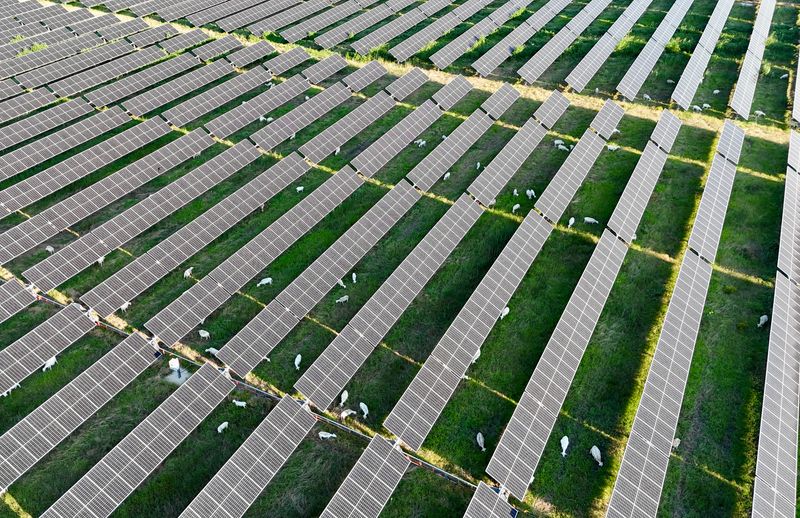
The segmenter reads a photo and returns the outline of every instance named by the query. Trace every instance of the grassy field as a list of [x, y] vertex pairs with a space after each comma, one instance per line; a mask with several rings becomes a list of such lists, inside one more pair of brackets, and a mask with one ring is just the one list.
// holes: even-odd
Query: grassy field
[[[743, 123], [747, 136], [731, 199], [677, 432], [682, 444], [671, 458], [659, 514], [666, 516], [749, 516], [769, 332], [755, 327], [759, 316], [771, 308], [788, 138], [788, 98], [796, 66], [797, 8], [783, 5], [777, 8], [753, 107], [768, 114], [759, 120]], [[701, 114], [680, 113], [685, 121], [574, 381], [528, 495], [517, 507], [536, 516], [601, 516], [605, 511], [726, 109], [755, 16], [754, 6], [736, 3], [695, 101], [713, 105]], [[483, 470], [602, 232], [602, 226], [565, 227], [570, 215], [607, 221], [672, 90], [666, 79], [678, 79], [715, 4], [710, 0], [697, 0], [643, 88], [654, 101], [628, 104], [615, 141], [622, 149], [601, 156], [509, 304], [511, 315], [497, 324], [419, 453], [423, 458], [470, 481], [490, 480]], [[582, 95], [568, 94], [573, 104], [502, 192], [494, 209], [484, 214], [347, 386], [352, 401], [369, 404], [369, 419], [347, 419], [347, 424], [367, 433], [387, 433], [380, 425], [534, 202], [511, 194], [513, 189], [543, 191], [567, 156], [552, 147], [553, 138], [575, 143], [665, 15], [671, 2], [656, 0]], [[435, 185], [356, 266], [358, 284], [334, 288], [249, 377], [255, 385], [291, 394], [295, 381], [476, 177], [475, 162], [488, 163], [554, 87], [560, 83], [628, 4], [620, 1], [607, 9], [533, 87], [516, 84], [524, 96], [450, 169], [452, 177]], [[432, 80], [330, 157], [133, 301], [129, 311], [118, 315], [134, 330], [197, 281], [181, 275], [191, 265], [196, 279], [203, 277], [435, 92], [454, 73], [472, 74], [469, 65], [545, 2], [538, 0], [443, 72], [428, 71]], [[158, 361], [9, 489], [0, 516], [39, 515], [175, 389], [163, 379], [167, 365]], [[406, 149], [288, 250], [202, 324], [213, 336], [202, 342], [195, 332], [184, 338], [185, 352], [201, 355], [206, 347], [220, 348], [430, 151], [432, 146]], [[116, 516], [177, 516], [266, 415], [272, 401], [238, 391], [231, 396], [250, 403], [244, 411], [227, 402], [219, 406], [118, 509]], [[364, 438], [339, 431], [336, 442], [318, 440], [319, 425], [304, 441], [249, 511], [248, 516], [301, 517], [319, 515], [367, 444]], [[386, 76], [263, 157], [109, 255], [102, 267], [93, 266], [58, 288], [59, 294], [75, 299], [224, 198], [383, 88], [407, 67], [386, 63], [393, 77]], [[0, 404], [0, 433], [7, 430], [120, 341], [119, 334], [97, 328], [60, 355], [57, 369], [32, 376]], [[383, 516], [461, 516], [473, 491], [418, 468], [409, 470], [385, 509]], [[573, 3], [489, 78], [472, 80], [477, 88], [420, 136], [433, 145], [450, 132], [504, 81], [516, 83], [516, 71], [586, 3]], [[75, 226], [47, 242], [58, 249], [181, 176], [266, 124], [256, 122]], [[177, 131], [24, 210], [34, 215], [182, 134]], [[0, 326], [0, 344], [8, 344], [54, 313], [55, 307], [39, 302]], [[429, 56], [503, 2], [495, 2], [408, 62], [429, 70]], [[47, 256], [42, 245], [4, 267], [16, 275]], [[352, 57], [351, 66], [307, 92], [311, 96], [342, 78], [362, 60], [343, 44], [335, 49]], [[264, 90], [259, 88], [184, 129], [193, 129]], [[2, 189], [75, 153], [71, 151], [0, 185]], [[594, 443], [603, 451], [604, 467], [598, 468], [587, 452]], [[570, 455], [562, 459], [557, 442], [562, 435], [570, 436]], [[388, 49], [415, 31], [409, 31], [369, 57], [386, 59]], [[276, 118], [304, 100], [300, 96], [269, 115]], [[17, 214], [0, 221], [3, 232], [25, 218]], [[479, 430], [486, 438], [487, 451], [482, 453], [473, 440]], [[255, 280], [273, 276], [273, 286], [255, 287]], [[291, 365], [297, 353], [304, 355], [300, 373]], [[222, 420], [231, 424], [221, 437], [215, 429]], [[523, 206], [517, 216], [510, 213], [515, 202]], [[348, 304], [333, 302], [347, 292]], [[311, 40], [302, 41], [319, 58]], [[307, 64], [281, 75], [286, 79]]]

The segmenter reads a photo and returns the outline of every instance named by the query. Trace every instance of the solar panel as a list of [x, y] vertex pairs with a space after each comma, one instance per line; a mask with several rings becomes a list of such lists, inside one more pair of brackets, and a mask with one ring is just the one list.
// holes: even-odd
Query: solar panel
[[796, 172], [800, 172], [800, 134], [796, 130], [790, 131], [789, 150], [787, 158], [787, 166], [794, 170]]
[[234, 388], [235, 384], [228, 379], [211, 364], [205, 364], [193, 374], [153, 412], [122, 440], [42, 515], [50, 518], [74, 516], [78, 514], [89, 514], [93, 516], [108, 516], [118, 507], [211, 412]]
[[213, 516], [239, 517], [243, 515], [279, 470], [316, 422], [315, 417], [299, 403], [286, 395], [279, 402], [205, 487], [181, 514], [181, 518], [202, 518]]
[[335, 54], [310, 66], [301, 72], [303, 76], [307, 78], [312, 84], [317, 84], [336, 73], [347, 67], [347, 62], [339, 54]]
[[0, 437], [0, 449], [5, 453], [0, 462], [0, 487], [7, 488], [18, 478], [28, 471], [50, 451], [66, 438], [153, 363], [158, 355], [141, 335], [133, 334], [126, 338], [46, 401], [18, 422]]
[[587, 129], [581, 138], [538, 199], [534, 206], [552, 222], [558, 222], [591, 168], [605, 146], [605, 141], [597, 134]]
[[275, 147], [320, 118], [334, 108], [351, 99], [351, 91], [341, 83], [337, 83], [315, 95], [305, 102], [277, 119], [252, 135], [250, 139], [263, 150], [270, 150]]
[[670, 152], [680, 129], [682, 121], [668, 110], [663, 110], [655, 128], [650, 138], [660, 148], [666, 153]]
[[149, 28], [149, 24], [140, 18], [135, 18], [130, 20], [125, 21], [106, 27], [100, 29], [96, 32], [105, 40], [110, 41], [130, 36], [137, 33], [145, 30]]
[[226, 138], [284, 104], [306, 91], [310, 86], [309, 81], [299, 75], [295, 75], [285, 81], [277, 84], [268, 90], [232, 109], [226, 112], [204, 125], [215, 137]]
[[45, 106], [57, 100], [55, 95], [45, 89], [37, 89], [2, 102], [0, 102], [0, 123], [4, 123], [29, 113]]
[[141, 49], [148, 46], [174, 36], [180, 34], [178, 30], [168, 24], [164, 24], [156, 27], [153, 27], [137, 34], [132, 35], [128, 37], [128, 41], [136, 47]]
[[[265, 0], [230, 0], [221, 4], [208, 8], [202, 10], [187, 17], [193, 26], [201, 26], [214, 21], [220, 20], [234, 13], [245, 10], [249, 7], [262, 3]], [[220, 26], [225, 31], [230, 32], [230, 29]]]
[[482, 38], [493, 32], [499, 27], [492, 18], [488, 17], [481, 20], [433, 54], [430, 58], [431, 62], [439, 69], [444, 69], [480, 42]]
[[225, 3], [225, 0], [186, 0], [172, 3], [157, 10], [157, 14], [166, 21], [170, 22], [175, 21], [214, 6]]
[[264, 85], [272, 79], [271, 73], [262, 68], [258, 67], [236, 76], [203, 92], [164, 112], [162, 116], [174, 126], [184, 126], [215, 110], [241, 96]]
[[498, 444], [486, 470], [503, 487], [519, 499], [523, 499], [559, 414], [581, 360], [590, 340], [627, 252], [628, 247], [614, 236], [609, 230], [605, 230], [563, 312]]
[[712, 270], [710, 265], [690, 251], [684, 257], [645, 384], [608, 508], [608, 516], [615, 517], [640, 516], [655, 516], [659, 501], [690, 366]]
[[102, 14], [79, 22], [70, 24], [69, 29], [78, 35], [82, 35], [95, 32], [99, 29], [112, 25], [118, 22], [120, 19], [112, 14]]
[[275, 32], [282, 28], [308, 17], [324, 9], [333, 5], [332, 0], [306, 0], [294, 6], [272, 15], [248, 27], [248, 30], [255, 35], [261, 35], [266, 32]]
[[739, 159], [745, 135], [744, 131], [738, 126], [729, 120], [726, 120], [723, 125], [720, 137], [717, 146], [717, 152], [734, 164], [738, 164]]
[[124, 108], [129, 112], [135, 115], [142, 116], [154, 110], [189, 94], [194, 91], [222, 78], [233, 72], [232, 65], [224, 60], [219, 60], [206, 65], [189, 73], [150, 89], [123, 103]]
[[[798, 416], [798, 400], [800, 367], [795, 352], [800, 344], [800, 289], [779, 273], [775, 282], [775, 293], [770, 330], [770, 337], [765, 378], [765, 385], [758, 444], [756, 479], [763, 483], [756, 485], [754, 496], [754, 516], [782, 516], [780, 509], [795, 510], [796, 503]], [[762, 501], [763, 515], [755, 512], [758, 500]]]
[[40, 19], [39, 23], [43, 24], [48, 30], [53, 30], [68, 26], [74, 23], [78, 23], [95, 17], [87, 10], [70, 10], [72, 11], [61, 12], [52, 16], [45, 17]]
[[322, 513], [321, 518], [365, 517], [378, 516], [390, 497], [409, 465], [409, 460], [395, 447], [380, 435], [375, 435], [372, 440]]
[[193, 50], [192, 53], [197, 56], [202, 60], [206, 61], [221, 55], [241, 49], [243, 47], [239, 40], [230, 35], [228, 35], [221, 38], [213, 40]]
[[[698, 45], [694, 50], [673, 92], [672, 97], [678, 105], [687, 110], [691, 107], [691, 104], [697, 90], [703, 79], [705, 71], [713, 53]], [[707, 25], [706, 32], [710, 29]], [[724, 4], [720, 3], [718, 8]]]
[[561, 93], [555, 89], [542, 104], [538, 107], [533, 116], [544, 125], [547, 129], [551, 129], [560, 118], [566, 110], [570, 103], [568, 99]]
[[[351, 44], [352, 48], [361, 55], [366, 55], [374, 48], [383, 45], [392, 39], [407, 31], [428, 18], [428, 16], [421, 9], [417, 8], [403, 14], [386, 24], [379, 27]], [[430, 2], [434, 0], [427, 0]]]
[[93, 172], [169, 133], [169, 128], [163, 121], [152, 119], [135, 126], [65, 160], [0, 192], [0, 210], [10, 213], [35, 202]]
[[520, 96], [519, 92], [507, 83], [505, 83], [495, 92], [481, 105], [481, 109], [487, 113], [492, 119], [497, 120], [506, 112]]
[[67, 12], [63, 6], [51, 4], [52, 5], [43, 6], [39, 8], [24, 12], [15, 15], [16, 20], [23, 24], [32, 24], [46, 18], [66, 13]]
[[49, 46], [45, 49], [35, 52], [31, 52], [23, 56], [8, 60], [0, 64], [0, 78], [6, 78], [19, 75], [26, 72], [78, 53], [85, 49], [88, 49], [102, 44], [103, 40], [94, 33], [89, 33], [78, 37], [69, 39], [56, 44]]
[[62, 231], [129, 193], [153, 179], [176, 167], [214, 144], [214, 140], [204, 132], [198, 129], [164, 146], [66, 199], [55, 204], [17, 225], [7, 232], [0, 235], [0, 251], [18, 256], [23, 251], [29, 250]]
[[240, 170], [260, 156], [252, 145], [242, 142], [209, 160], [185, 175], [68, 245], [26, 271], [22, 274], [39, 286], [48, 290], [56, 287], [145, 230]]
[[624, 110], [612, 100], [608, 99], [592, 121], [591, 125], [603, 138], [608, 139], [612, 136], [614, 131], [619, 123], [624, 114]]
[[154, 47], [150, 47], [121, 57], [50, 84], [49, 88], [55, 92], [59, 97], [69, 97], [144, 67], [164, 57], [163, 51]]
[[[0, 287], [0, 322], [4, 322], [17, 313], [37, 300], [36, 296], [27, 289], [20, 283], [13, 279], [4, 282]], [[0, 482], [0, 487], [8, 487], [8, 486]]]
[[[792, 119], [796, 122], [800, 123], [800, 81], [795, 81], [795, 87], [793, 101], [792, 115]], [[800, 70], [800, 61], [798, 61], [798, 70]], [[800, 73], [795, 76], [800, 78]]]
[[755, 518], [767, 518], [790, 517], [796, 512], [796, 504], [788, 501], [784, 498], [780, 496], [760, 478], [756, 477], [754, 481], [754, 491], [752, 509], [752, 516]]
[[3, 368], [0, 372], [0, 394], [6, 393], [16, 387], [22, 381], [44, 365], [45, 361], [57, 355], [94, 328], [95, 322], [86, 315], [84, 308], [76, 303], [67, 306], [44, 322], [0, 351], [0, 364]]
[[[482, 209], [464, 193], [436, 224], [365, 304], [295, 384], [295, 388], [318, 407], [324, 409], [330, 405], [384, 337], [482, 214]], [[244, 368], [251, 370], [264, 356], [260, 347], [249, 354], [239, 353], [253, 359], [256, 363], [244, 363]], [[243, 342], [245, 346], [252, 342]], [[237, 372], [241, 372], [229, 364]]]
[[498, 494], [497, 490], [490, 487], [483, 482], [479, 482], [478, 486], [464, 515], [465, 518], [513, 518], [517, 516], [517, 511], [504, 499]]
[[796, 283], [800, 278], [800, 256], [798, 252], [800, 241], [800, 221], [797, 216], [800, 205], [800, 174], [787, 168], [780, 241], [778, 261], [778, 269]]
[[541, 142], [547, 131], [545, 127], [531, 117], [523, 126], [501, 150], [497, 156], [493, 159], [467, 189], [483, 206], [489, 206], [534, 150]]
[[566, 82], [577, 92], [581, 92], [600, 69], [617, 46], [619, 40], [607, 32], [597, 42], [570, 73], [566, 78]]
[[204, 31], [197, 29], [191, 31], [169, 39], [159, 44], [159, 46], [169, 54], [181, 51], [198, 45], [212, 39]]
[[[0, 61], [6, 61], [16, 57], [27, 49], [37, 46], [45, 45], [49, 47], [75, 37], [75, 33], [71, 30], [67, 28], [60, 28], [51, 31], [47, 31], [40, 34], [36, 34], [29, 37], [22, 35], [23, 39], [16, 39], [9, 43], [0, 46]], [[14, 93], [18, 93], [23, 90], [19, 85]], [[10, 80], [7, 80], [4, 84], [18, 84]]]
[[357, 135], [395, 106], [395, 101], [386, 93], [381, 91], [356, 108], [341, 119], [318, 134], [298, 149], [310, 162], [319, 163], [341, 146]]
[[557, 33], [518, 70], [518, 74], [528, 83], [533, 83], [559, 58], [574, 41], [578, 36], [565, 27]]
[[483, 343], [527, 271], [552, 231], [552, 226], [535, 211], [531, 211], [516, 231], [434, 349], [385, 421], [383, 425], [413, 450], [419, 449]]
[[396, 13], [386, 4], [380, 4], [367, 11], [334, 27], [326, 32], [314, 39], [315, 43], [323, 48], [328, 49], [372, 27]]
[[434, 122], [441, 117], [442, 112], [432, 101], [428, 100], [387, 131], [351, 161], [352, 165], [363, 175], [370, 177], [376, 173]]
[[730, 103], [731, 108], [739, 115], [746, 120], [750, 117], [749, 116], [761, 67], [761, 56], [755, 55], [748, 50], [745, 54], [740, 73], [739, 78], [736, 84]]
[[714, 155], [711, 167], [689, 240], [689, 247], [696, 251], [699, 255], [708, 261], [713, 262], [715, 257], [724, 222], [726, 211], [736, 172], [736, 167], [718, 155]]
[[[462, 22], [456, 15], [454, 11], [449, 11], [433, 21], [433, 22], [413, 32], [412, 35], [402, 41], [393, 47], [389, 49], [389, 53], [399, 62], [404, 62], [419, 51], [428, 44], [433, 42], [443, 34]], [[475, 3], [475, 0], [468, 0], [464, 5]]]
[[166, 7], [171, 4], [170, 0], [149, 0], [142, 2], [137, 2], [136, 4], [130, 7], [130, 9], [135, 16], [142, 17], [155, 13], [159, 9]]
[[287, 29], [281, 32], [281, 36], [292, 44], [316, 32], [337, 22], [362, 10], [363, 8], [357, 0], [347, 0], [325, 11]]
[[254, 44], [248, 46], [227, 56], [227, 58], [235, 67], [240, 68], [250, 65], [263, 58], [275, 52], [275, 48], [266, 41], [262, 40]]
[[194, 55], [184, 54], [154, 65], [146, 69], [116, 81], [86, 94], [85, 98], [97, 107], [106, 106], [128, 97], [197, 66], [201, 63]]
[[174, 344], [262, 270], [271, 262], [328, 214], [364, 182], [347, 166], [329, 179], [216, 268], [207, 276], [147, 322], [144, 326], [165, 343]]
[[358, 92], [387, 73], [386, 69], [376, 61], [371, 61], [369, 63], [350, 75], [343, 79], [343, 81], [349, 88], [355, 92]]
[[296, 47], [286, 52], [281, 54], [265, 62], [263, 66], [270, 70], [275, 75], [280, 75], [301, 64], [310, 58], [309, 54], [301, 47]]
[[[287, 9], [300, 3], [302, 0], [274, 0], [267, 2], [257, 0], [245, 3], [253, 6], [217, 21], [216, 24], [226, 32], [231, 32], [237, 29], [240, 29], [253, 22]], [[261, 36], [259, 33], [254, 35]]]

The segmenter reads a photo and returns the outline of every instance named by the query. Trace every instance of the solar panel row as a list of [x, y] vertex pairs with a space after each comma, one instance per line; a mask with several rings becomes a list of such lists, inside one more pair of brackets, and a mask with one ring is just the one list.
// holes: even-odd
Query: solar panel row
[[44, 88], [40, 88], [9, 99], [0, 103], [0, 124], [4, 123], [17, 118], [44, 107], [58, 100], [55, 95]]
[[232, 53], [226, 57], [236, 68], [242, 68], [251, 64], [275, 52], [275, 48], [266, 41], [262, 40], [254, 44], [247, 46], [240, 50]]
[[136, 47], [141, 49], [148, 46], [179, 34], [179, 31], [169, 24], [159, 25], [128, 37], [128, 41]]
[[793, 130], [790, 134], [789, 157], [786, 175], [783, 211], [778, 259], [778, 269], [791, 280], [796, 283], [800, 283], [800, 219], [797, 215], [800, 211], [800, 179], [797, 174], [800, 169], [800, 134]]
[[68, 39], [38, 51], [28, 53], [23, 56], [7, 60], [0, 64], [0, 78], [6, 78], [19, 75], [54, 62], [61, 59], [77, 54], [83, 50], [95, 47], [99, 45], [103, 44], [103, 39], [97, 36], [97, 34], [91, 32], [78, 37]]
[[375, 30], [354, 42], [350, 45], [355, 51], [362, 55], [368, 54], [374, 48], [382, 45], [405, 32], [450, 5], [450, 0], [427, 0], [417, 7], [403, 14], [386, 24], [380, 26]]
[[[0, 45], [0, 61], [5, 61], [17, 57], [27, 49], [44, 45], [49, 47], [67, 40], [76, 36], [75, 32], [67, 28], [60, 28], [54, 30], [29, 36], [23, 34], [17, 35], [22, 37], [22, 39], [17, 38], [13, 41]], [[17, 83], [10, 82], [16, 85]]]
[[[243, 11], [253, 6], [264, 2], [264, 0], [229, 0], [229, 1], [207, 8], [192, 14], [186, 18], [195, 26], [201, 26], [211, 22], [215, 22], [241, 11]], [[227, 32], [231, 31], [224, 27], [220, 25], [221, 28]]]
[[[226, 17], [216, 22], [219, 27], [228, 32], [242, 28], [249, 24], [267, 17], [298, 4], [302, 1], [300, 0], [273, 0], [265, 2], [259, 0], [244, 2], [251, 7]], [[261, 36], [259, 32], [254, 34]]]
[[238, 50], [243, 47], [239, 40], [229, 34], [228, 36], [213, 40], [191, 51], [194, 55], [198, 56], [201, 60], [206, 61], [224, 54]]
[[[504, 21], [499, 20], [494, 16], [490, 15], [476, 23], [464, 32], [452, 40], [443, 47], [430, 56], [430, 61], [438, 68], [443, 70], [457, 59], [481, 42], [487, 36], [503, 25], [511, 15], [506, 16]], [[513, 0], [508, 3], [518, 5], [523, 3]], [[501, 10], [499, 9], [492, 13], [492, 15]], [[526, 5], [520, 5], [521, 8]]]
[[327, 27], [368, 7], [377, 2], [379, 0], [346, 0], [346, 1], [336, 5], [330, 9], [309, 18], [281, 32], [281, 36], [291, 43], [297, 42], [307, 36]]
[[267, 32], [275, 32], [282, 28], [315, 14], [320, 11], [333, 5], [332, 0], [306, 0], [295, 5], [263, 19], [251, 25], [246, 29], [255, 35], [261, 35]]
[[776, 0], [766, 0], [759, 4], [759, 8], [748, 48], [741, 66], [739, 78], [735, 86], [730, 103], [731, 108], [746, 121], [749, 116], [761, 67], [761, 63], [772, 20], [776, 5]]
[[[314, 41], [322, 47], [328, 49], [366, 30], [398, 12], [392, 6], [393, 2], [387, 2], [373, 7], [365, 12], [353, 18], [342, 23], [318, 36]], [[396, 3], [402, 4], [397, 6], [398, 9], [402, 9], [413, 3], [413, 0], [405, 0]]]
[[210, 36], [202, 30], [196, 29], [191, 31], [169, 39], [159, 44], [160, 47], [170, 54], [194, 47], [209, 40]]
[[481, 481], [479, 483], [475, 493], [464, 515], [464, 518], [515, 518], [518, 512], [495, 490]]
[[163, 19], [169, 22], [175, 21], [214, 6], [225, 3], [225, 0], [188, 0], [175, 2], [157, 10], [157, 14]]
[[102, 28], [96, 32], [105, 40], [108, 41], [124, 38], [148, 29], [150, 26], [143, 20], [139, 18], [135, 18], [127, 21], [116, 23], [108, 27]]
[[[0, 287], [0, 322], [3, 322], [31, 304], [36, 300], [36, 296], [28, 289], [19, 282], [13, 279], [4, 282]], [[0, 487], [4, 487], [0, 482]]]

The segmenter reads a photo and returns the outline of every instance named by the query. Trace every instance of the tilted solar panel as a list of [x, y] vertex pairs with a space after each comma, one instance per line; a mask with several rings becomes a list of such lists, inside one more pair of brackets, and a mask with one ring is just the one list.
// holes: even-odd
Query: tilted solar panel
[[[11, 317], [37, 300], [36, 296], [19, 282], [13, 279], [4, 282], [0, 287], [0, 322], [4, 322]], [[7, 485], [0, 483], [0, 487], [7, 487]]]
[[518, 515], [515, 509], [493, 489], [481, 481], [476, 490], [464, 515], [465, 518], [514, 518]]

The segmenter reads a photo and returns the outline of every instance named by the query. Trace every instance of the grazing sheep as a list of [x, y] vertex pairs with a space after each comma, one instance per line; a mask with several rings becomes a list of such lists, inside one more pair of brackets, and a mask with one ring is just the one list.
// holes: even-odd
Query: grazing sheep
[[348, 400], [349, 394], [347, 390], [344, 390], [341, 395], [340, 397], [340, 401], [339, 406], [344, 406], [345, 402]]
[[85, 312], [86, 316], [96, 324], [99, 322], [100, 318], [98, 314], [97, 314], [94, 310], [90, 309]]
[[784, 74], [780, 76], [780, 79], [784, 79], [788, 78], [789, 74], [788, 73], [784, 73]]
[[759, 328], [761, 328], [767, 323], [769, 319], [768, 315], [765, 314], [760, 317], [759, 322], [757, 326]]
[[100, 266], [102, 266], [105, 260], [105, 256], [102, 256], [96, 260], [96, 263]]
[[262, 279], [258, 282], [257, 287], [260, 287], [266, 285], [272, 285], [273, 281], [272, 277], [267, 277]]
[[574, 144], [570, 144], [569, 149], [570, 151], [574, 149], [575, 145]]
[[210, 347], [206, 349], [205, 348], [205, 352], [210, 354], [216, 357], [219, 352], [219, 350], [215, 348], [211, 347]]
[[418, 147], [425, 147], [427, 145], [427, 141], [425, 140], [420, 140]]
[[357, 283], [357, 275], [354, 271], [351, 276], [352, 281], [354, 284]]
[[643, 97], [644, 99], [649, 101], [652, 100], [651, 96], [649, 96], [649, 95], [645, 93], [644, 95], [643, 93]]
[[703, 110], [712, 108], [711, 107], [711, 105], [707, 103], [703, 103], [702, 106]]
[[57, 358], [54, 356], [45, 361], [43, 368], [42, 367], [42, 372], [45, 372], [53, 368], [53, 367], [57, 362]]
[[677, 449], [680, 445], [681, 441], [679, 438], [674, 438], [673, 442], [672, 443], [672, 447], [673, 449]]
[[220, 433], [221, 433], [228, 428], [229, 424], [229, 422], [225, 421], [217, 427], [217, 432]]
[[512, 214], [514, 213], [521, 208], [521, 206], [518, 202], [517, 204], [513, 205], [512, 210]]
[[621, 146], [617, 145], [608, 144], [607, 147], [609, 151], [613, 152], [619, 149], [620, 147]]
[[482, 452], [486, 451], [484, 438], [481, 432], [478, 432], [476, 436], [476, 441]]
[[500, 320], [504, 319], [510, 312], [510, 309], [507, 305], [501, 312], [500, 316]]
[[304, 186], [299, 186], [297, 187], [296, 188], [296, 192], [299, 193], [303, 192], [304, 190]]
[[412, 142], [418, 146], [420, 146], [420, 145], [422, 141], [422, 139], [418, 139]]
[[476, 170], [480, 170], [481, 166], [481, 164], [482, 163], [478, 162], [476, 164]]
[[307, 94], [305, 97], [305, 101], [308, 101], [310, 98]]
[[442, 135], [441, 139], [442, 141], [446, 140], [448, 136], [446, 135]]
[[675, 84], [675, 81], [671, 79], [667, 79], [667, 84]]
[[596, 87], [595, 89], [595, 93], [598, 94], [599, 94], [599, 87]]
[[360, 402], [359, 405], [360, 408], [364, 415], [363, 414], [364, 419], [366, 419], [369, 413], [369, 410], [367, 406], [364, 402]]
[[692, 104], [691, 109], [696, 112], [701, 112], [702, 110], [703, 109], [699, 106], [697, 105], [693, 105]]
[[234, 399], [232, 401], [234, 405], [240, 408], [245, 408], [247, 405], [248, 404], [244, 401], [242, 401]]
[[568, 449], [569, 444], [569, 440], [567, 436], [566, 435], [561, 438], [560, 443], [562, 450], [562, 457], [566, 457], [567, 447]]
[[513, 189], [513, 196], [518, 197], [519, 195], [518, 191], [515, 187], [515, 189]]
[[349, 296], [347, 295], [345, 295], [335, 300], [335, 303], [344, 303], [348, 301], [349, 300]]
[[536, 196], [535, 191], [532, 189], [527, 189], [526, 191], [526, 195], [529, 200], [535, 198]]
[[565, 151], [569, 152], [569, 148], [563, 145], [559, 145], [558, 144], [557, 149], [561, 151]]
[[46, 251], [51, 254], [55, 252], [55, 249], [51, 246], [49, 245], [45, 247], [45, 249]]
[[263, 116], [260, 116], [258, 120], [260, 121], [258, 122], [265, 122], [266, 120], [267, 119]]
[[568, 228], [572, 228], [575, 222], [575, 218], [574, 217], [570, 217], [570, 219], [568, 221]]
[[554, 147], [556, 147], [560, 145], [564, 145], [564, 141], [560, 139], [556, 139], [553, 141]]
[[207, 340], [210, 338], [210, 334], [208, 331], [204, 330], [199, 330], [198, 333], [201, 338]]
[[122, 304], [119, 309], [123, 312], [126, 312], [129, 307], [130, 307], [131, 303], [130, 301], [129, 301]]
[[347, 287], [342, 279], [338, 279], [340, 280], [337, 280], [337, 283], [340, 287], [345, 288]]
[[273, 122], [274, 120], [274, 118], [273, 117], [269, 117], [265, 120], [269, 123]]
[[347, 409], [343, 411], [340, 416], [340, 419], [344, 419], [352, 415], [354, 415], [358, 413], [354, 410], [350, 409]]
[[335, 150], [334, 155], [337, 156], [340, 152], [341, 148], [339, 147], [338, 146]]
[[184, 279], [187, 279], [192, 275], [193, 271], [193, 267], [190, 267], [184, 271], [183, 276]]
[[301, 354], [297, 354], [294, 361], [294, 365], [297, 371], [298, 370], [299, 370], [302, 359], [302, 355]]
[[450, 172], [446, 172], [443, 177], [443, 180], [448, 180], [451, 175], [451, 173]]
[[756, 117], [761, 117], [766, 115], [765, 112], [764, 112], [760, 110], [757, 110], [753, 112]]
[[617, 129], [619, 128], [614, 128], [611, 134], [613, 135], [617, 134], [621, 134], [621, 130]]
[[11, 387], [2, 393], [0, 393], [0, 396], [4, 397], [8, 397], [11, 391], [20, 387], [20, 384], [17, 382]]
[[603, 465], [601, 455], [601, 453], [599, 449], [596, 445], [593, 445], [590, 450], [591, 455], [598, 464], [598, 465], [602, 467]]
[[318, 434], [319, 438], [323, 440], [331, 440], [337, 438], [336, 434], [331, 433], [323, 431], [320, 431]]
[[584, 223], [587, 224], [596, 224], [600, 223], [595, 219], [591, 217], [584, 217]]

